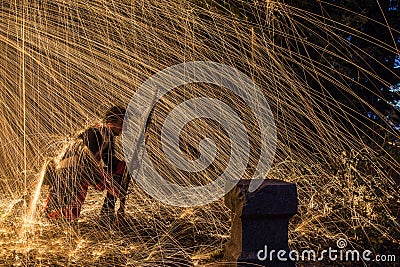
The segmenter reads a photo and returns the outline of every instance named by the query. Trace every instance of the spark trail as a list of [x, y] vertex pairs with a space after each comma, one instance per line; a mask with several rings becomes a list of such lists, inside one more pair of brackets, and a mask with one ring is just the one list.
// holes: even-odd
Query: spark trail
[[[399, 245], [400, 235], [398, 216], [399, 198], [399, 148], [389, 143], [400, 136], [393, 126], [394, 121], [385, 119], [386, 114], [371, 104], [364, 95], [375, 95], [385, 102], [390, 101], [379, 93], [379, 84], [389, 87], [394, 82], [372, 68], [381, 62], [361, 46], [349, 43], [348, 36], [352, 36], [391, 54], [398, 53], [397, 44], [367, 34], [325, 13], [318, 14], [279, 2], [238, 1], [229, 6], [213, 1], [92, 1], [71, 0], [67, 1], [3, 1], [0, 7], [0, 184], [0, 230], [2, 251], [0, 263], [79, 265], [121, 265], [145, 266], [166, 265], [191, 266], [215, 261], [229, 232], [229, 213], [222, 200], [197, 208], [178, 208], [156, 202], [132, 182], [126, 206], [129, 225], [121, 230], [100, 228], [98, 224], [98, 214], [104, 195], [91, 189], [78, 222], [53, 224], [43, 218], [39, 211], [48, 189], [43, 185], [40, 194], [35, 194], [44, 159], [57, 156], [76, 133], [100, 120], [102, 113], [113, 104], [127, 105], [137, 88], [154, 73], [176, 64], [191, 61], [213, 61], [236, 68], [245, 73], [260, 87], [272, 110], [277, 128], [277, 153], [268, 177], [297, 183], [299, 192], [299, 212], [290, 225], [290, 246], [294, 249], [328, 247], [340, 237], [346, 238], [352, 246], [379, 251], [380, 243]], [[177, 184], [202, 184], [214, 179], [216, 174], [225, 168], [230, 156], [227, 152], [228, 136], [218, 124], [209, 120], [197, 120], [188, 124], [181, 136], [183, 153], [192, 159], [197, 157], [199, 140], [206, 137], [212, 139], [220, 150], [213, 164], [214, 171], [192, 177], [189, 182], [179, 175], [173, 177], [163, 161], [157, 170]], [[229, 100], [232, 109], [245, 118], [250, 118], [248, 107], [221, 88], [204, 84], [190, 84], [178, 88], [171, 94], [159, 101], [153, 110], [146, 139], [156, 135], [162, 121], [172, 108], [199, 92]], [[19, 239], [27, 213], [25, 187], [38, 203], [31, 208], [33, 216], [32, 231]], [[391, 36], [399, 36], [399, 30], [384, 22], [356, 13], [360, 20], [368, 20], [377, 28], [389, 31]], [[346, 66], [361, 77], [369, 77], [372, 84], [368, 86], [339, 66]], [[366, 118], [359, 109], [366, 106], [382, 120]], [[259, 142], [256, 131], [248, 133], [255, 152]], [[252, 153], [249, 160], [249, 174], [257, 161], [256, 153]], [[156, 160], [162, 151], [148, 143]], [[399, 77], [389, 67], [381, 66], [384, 70], [399, 81]], [[322, 2], [325, 7], [335, 8], [341, 12], [353, 12]]]

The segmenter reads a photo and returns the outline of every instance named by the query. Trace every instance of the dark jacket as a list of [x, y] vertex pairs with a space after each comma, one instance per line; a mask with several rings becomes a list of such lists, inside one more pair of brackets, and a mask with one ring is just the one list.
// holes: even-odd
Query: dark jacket
[[104, 127], [91, 127], [79, 135], [78, 138], [83, 140], [83, 144], [90, 150], [95, 158], [99, 161], [102, 159], [109, 172], [115, 172], [117, 165], [120, 160], [116, 157], [114, 136], [112, 132], [108, 128]]

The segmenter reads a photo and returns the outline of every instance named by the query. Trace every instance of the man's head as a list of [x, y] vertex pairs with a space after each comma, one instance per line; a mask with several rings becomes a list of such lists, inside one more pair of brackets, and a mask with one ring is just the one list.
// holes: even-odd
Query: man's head
[[114, 135], [120, 135], [122, 132], [122, 128], [124, 117], [126, 112], [125, 108], [124, 108], [120, 106], [112, 106], [105, 114], [104, 120], [107, 126], [110, 128]]

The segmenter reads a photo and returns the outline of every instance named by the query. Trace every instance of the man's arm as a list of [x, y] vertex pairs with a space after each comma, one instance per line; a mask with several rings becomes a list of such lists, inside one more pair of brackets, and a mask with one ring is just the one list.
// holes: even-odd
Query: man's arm
[[[79, 136], [83, 141], [84, 144], [89, 150], [97, 161], [100, 162], [101, 158], [100, 157], [103, 144], [104, 140], [102, 134], [98, 128], [89, 128]], [[87, 175], [84, 177], [93, 185], [102, 184], [105, 179], [105, 173], [99, 164], [89, 161], [85, 163], [89, 165], [85, 168], [87, 171]], [[93, 166], [94, 163], [96, 166]]]
[[109, 135], [109, 141], [107, 145], [103, 151], [102, 152], [102, 157], [103, 161], [107, 167], [108, 168], [108, 172], [113, 174], [117, 172], [117, 167], [121, 160], [116, 157], [115, 144], [114, 136], [110, 135], [112, 134], [108, 132], [105, 133]]

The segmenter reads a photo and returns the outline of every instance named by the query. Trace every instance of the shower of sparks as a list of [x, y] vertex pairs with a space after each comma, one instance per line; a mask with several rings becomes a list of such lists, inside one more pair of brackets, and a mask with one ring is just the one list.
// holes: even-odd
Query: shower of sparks
[[[399, 150], [384, 136], [399, 136], [389, 122], [379, 124], [373, 120], [358, 123], [348, 108], [336, 100], [321, 81], [329, 81], [343, 92], [363, 102], [362, 97], [354, 94], [348, 84], [351, 79], [330, 64], [336, 59], [354, 66], [357, 57], [372, 57], [341, 36], [345, 33], [362, 38], [391, 52], [398, 52], [396, 44], [385, 43], [339, 23], [278, 2], [237, 2], [252, 11], [253, 21], [208, 1], [155, 0], [147, 1], [109, 1], [57, 0], [53, 1], [3, 1], [0, 6], [0, 213], [0, 264], [16, 264], [27, 266], [33, 263], [44, 265], [109, 266], [159, 266], [163, 265], [190, 266], [216, 261], [229, 234], [230, 213], [221, 200], [202, 207], [180, 208], [165, 205], [149, 197], [135, 183], [131, 184], [124, 227], [100, 227], [97, 217], [105, 194], [90, 189], [78, 222], [50, 222], [43, 217], [40, 211], [49, 188], [41, 183], [45, 159], [58, 156], [76, 133], [97, 122], [108, 107], [117, 104], [126, 106], [138, 87], [154, 73], [167, 67], [187, 61], [214, 61], [234, 67], [246, 73], [262, 90], [274, 114], [277, 128], [277, 153], [268, 177], [297, 183], [299, 196], [299, 214], [292, 219], [289, 231], [290, 247], [294, 249], [329, 247], [340, 237], [346, 238], [352, 247], [377, 250], [381, 241], [400, 245], [400, 227], [398, 218], [399, 196], [399, 161], [388, 150]], [[152, 119], [157, 123], [157, 114], [161, 114], [198, 90], [209, 92], [211, 96], [219, 91], [211, 86], [189, 85], [157, 104]], [[190, 125], [182, 136], [190, 137], [197, 132], [216, 138], [222, 148], [225, 135], [218, 127], [199, 120], [199, 125]], [[306, 45], [325, 57], [326, 61], [317, 61], [304, 53]], [[370, 131], [358, 136], [347, 132], [351, 126], [360, 133], [359, 125]], [[310, 34], [322, 40], [315, 44], [307, 38]], [[235, 110], [246, 113], [246, 108], [238, 102]], [[299, 72], [306, 73], [313, 81], [300, 78]], [[227, 160], [225, 153], [221, 153], [221, 169]], [[389, 82], [375, 74], [375, 78], [390, 87]], [[374, 76], [370, 69], [359, 70]], [[168, 168], [159, 168], [168, 177]], [[392, 34], [397, 30], [388, 28]]]

